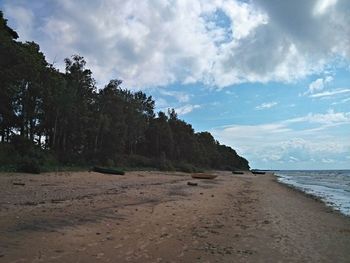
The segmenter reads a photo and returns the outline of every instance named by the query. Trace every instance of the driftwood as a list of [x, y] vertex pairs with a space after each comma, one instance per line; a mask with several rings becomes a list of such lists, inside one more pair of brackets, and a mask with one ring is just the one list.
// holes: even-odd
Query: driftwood
[[123, 171], [111, 168], [107, 168], [99, 167], [96, 166], [92, 168], [92, 171], [106, 174], [110, 174], [123, 175], [126, 173]]
[[253, 174], [259, 174], [263, 175], [267, 173], [266, 172], [258, 171], [252, 171]]
[[17, 182], [13, 182], [13, 185], [24, 186], [25, 186], [25, 183]]
[[193, 177], [191, 178], [198, 179], [213, 179], [217, 177], [217, 175], [208, 174], [202, 173], [197, 173], [190, 175]]

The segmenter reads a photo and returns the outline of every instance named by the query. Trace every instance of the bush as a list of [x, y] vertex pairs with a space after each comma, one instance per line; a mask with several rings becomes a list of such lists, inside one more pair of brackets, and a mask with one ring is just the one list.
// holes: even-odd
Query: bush
[[127, 159], [127, 166], [130, 167], [151, 167], [155, 168], [157, 165], [155, 161], [153, 159], [138, 155], [129, 155]]
[[128, 166], [127, 165], [127, 156], [122, 154], [116, 154], [113, 159], [114, 159], [115, 166], [122, 167]]
[[48, 171], [53, 170], [54, 166], [55, 168], [59, 165], [55, 156], [51, 152], [47, 150], [43, 150], [42, 148], [23, 136], [14, 135], [11, 143], [0, 143], [0, 166], [1, 170], [5, 171], [18, 172], [35, 173], [39, 173], [43, 170]]
[[115, 162], [111, 159], [107, 159], [106, 164], [106, 166], [111, 167], [115, 166]]
[[16, 151], [13, 145], [12, 145], [8, 143], [0, 143], [0, 166], [3, 167], [8, 167], [12, 165], [16, 164], [20, 157], [18, 153]]
[[165, 162], [161, 162], [159, 166], [159, 170], [164, 171], [174, 171], [176, 170], [173, 165], [170, 161], [163, 161]]
[[0, 143], [0, 162], [1, 170], [15, 172], [40, 173], [40, 163], [44, 161], [45, 156], [40, 148], [36, 146], [32, 143], [27, 140], [22, 138], [18, 136], [14, 136], [14, 144], [4, 143]]
[[31, 173], [35, 174], [39, 174], [41, 170], [40, 169], [40, 165], [37, 159], [30, 158], [28, 157], [24, 157], [21, 162], [17, 165], [17, 167], [16, 171], [18, 172]]
[[162, 152], [159, 159], [159, 164], [158, 168], [162, 171], [173, 171], [175, 170], [171, 162], [166, 159], [166, 154], [163, 152]]
[[193, 165], [185, 162], [181, 162], [176, 165], [177, 170], [176, 168], [176, 170], [187, 173], [196, 173], [201, 172], [203, 171], [199, 169]]

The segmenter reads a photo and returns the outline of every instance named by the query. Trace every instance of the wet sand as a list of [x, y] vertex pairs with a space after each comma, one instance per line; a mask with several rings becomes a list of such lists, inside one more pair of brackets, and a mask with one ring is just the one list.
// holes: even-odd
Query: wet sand
[[[213, 180], [197, 180], [184, 173], [140, 172], [130, 172], [123, 176], [83, 172], [79, 173], [53, 173], [37, 175], [13, 174], [0, 174], [0, 262], [350, 262], [350, 219], [328, 208], [320, 202], [276, 182], [272, 175], [233, 175], [228, 172], [216, 172], [219, 176]], [[188, 186], [187, 182], [196, 182], [199, 186]]]

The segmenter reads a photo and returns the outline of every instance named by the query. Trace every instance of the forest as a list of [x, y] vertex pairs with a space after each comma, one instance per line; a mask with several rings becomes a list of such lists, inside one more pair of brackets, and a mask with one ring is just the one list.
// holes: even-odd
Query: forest
[[7, 25], [7, 21], [0, 10], [0, 166], [2, 170], [30, 172], [62, 166], [89, 166], [98, 165], [119, 167], [150, 168], [165, 170], [178, 170], [192, 172], [201, 169], [223, 169], [227, 170], [240, 169], [249, 170], [248, 161], [237, 154], [235, 150], [216, 141], [209, 132], [195, 132], [191, 125], [180, 119], [174, 109], [170, 109], [166, 112], [155, 112], [155, 100], [141, 91], [133, 92], [123, 88], [121, 79], [113, 79], [101, 89], [97, 89], [91, 70], [89, 70], [83, 57], [76, 55], [65, 59], [65, 72], [61, 72], [52, 65], [47, 62], [37, 43], [33, 42], [19, 42], [17, 33]]

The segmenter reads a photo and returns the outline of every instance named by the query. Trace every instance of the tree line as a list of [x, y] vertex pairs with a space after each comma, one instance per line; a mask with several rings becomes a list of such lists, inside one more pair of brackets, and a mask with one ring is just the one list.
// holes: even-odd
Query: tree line
[[121, 87], [122, 81], [117, 79], [112, 80], [103, 88], [98, 90], [91, 71], [86, 66], [86, 60], [77, 54], [65, 59], [65, 72], [61, 72], [47, 62], [44, 55], [40, 50], [39, 45], [33, 42], [19, 42], [17, 33], [7, 25], [7, 21], [0, 10], [0, 162], [0, 166], [30, 165], [34, 162], [40, 164], [67, 164], [71, 165], [86, 164], [98, 164], [112, 166], [152, 167], [164, 169], [192, 170], [196, 167], [216, 169], [249, 169], [248, 161], [237, 154], [235, 150], [216, 141], [209, 132], [195, 132], [191, 125], [180, 119], [173, 108], [165, 112], [154, 113], [155, 101], [141, 91], [133, 92]]

